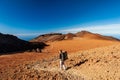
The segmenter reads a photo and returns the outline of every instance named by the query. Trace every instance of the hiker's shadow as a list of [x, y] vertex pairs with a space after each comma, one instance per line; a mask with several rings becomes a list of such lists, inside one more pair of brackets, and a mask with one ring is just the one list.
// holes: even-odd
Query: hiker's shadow
[[71, 66], [67, 67], [67, 70], [71, 69], [73, 67], [79, 66], [83, 64], [89, 60], [86, 59], [81, 61], [80, 61], [77, 63]]
[[68, 66], [66, 70], [68, 70], [72, 68], [72, 66], [69, 67]]
[[82, 61], [81, 61], [74, 65], [74, 67], [79, 66], [83, 64], [88, 61], [87, 59]]

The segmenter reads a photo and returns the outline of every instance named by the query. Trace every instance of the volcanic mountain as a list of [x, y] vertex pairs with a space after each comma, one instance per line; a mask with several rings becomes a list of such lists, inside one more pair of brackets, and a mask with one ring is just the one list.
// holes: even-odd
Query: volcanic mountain
[[60, 33], [56, 33], [44, 34], [37, 37], [30, 41], [31, 42], [51, 42], [56, 41], [67, 40], [77, 38], [83, 38], [92, 39], [105, 40], [118, 41], [120, 40], [111, 36], [106, 36], [94, 33], [93, 33], [86, 31], [80, 31], [82, 32], [78, 32], [74, 34], [72, 33], [64, 34]]
[[76, 34], [77, 38], [78, 37], [91, 39], [95, 39], [106, 40], [118, 41], [120, 40], [111, 36], [106, 36], [95, 33], [93, 33], [86, 31], [82, 31], [77, 33]]
[[5, 53], [12, 52], [23, 51], [35, 48], [39, 47], [40, 48], [44, 48], [42, 47], [46, 44], [42, 43], [38, 43], [25, 41], [20, 39], [13, 35], [8, 34], [4, 34], [0, 33], [0, 53]]

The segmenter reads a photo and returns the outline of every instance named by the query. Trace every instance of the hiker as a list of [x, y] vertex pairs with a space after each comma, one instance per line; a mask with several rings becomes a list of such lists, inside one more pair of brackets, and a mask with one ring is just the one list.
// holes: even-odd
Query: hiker
[[64, 63], [67, 58], [68, 60], [67, 51], [64, 51], [64, 52], [61, 50], [59, 51], [60, 55], [59, 54], [60, 62], [60, 67], [61, 71], [62, 69], [66, 70], [66, 67]]

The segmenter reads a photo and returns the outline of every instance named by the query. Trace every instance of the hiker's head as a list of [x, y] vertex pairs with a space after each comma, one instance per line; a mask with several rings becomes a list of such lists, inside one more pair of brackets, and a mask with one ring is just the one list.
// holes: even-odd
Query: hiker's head
[[64, 53], [67, 53], [67, 51], [64, 51]]
[[59, 53], [62, 53], [62, 50], [59, 50]]

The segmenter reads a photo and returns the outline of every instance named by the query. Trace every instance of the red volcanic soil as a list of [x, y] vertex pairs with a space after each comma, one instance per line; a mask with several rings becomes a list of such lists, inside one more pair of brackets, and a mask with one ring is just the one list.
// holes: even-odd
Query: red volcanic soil
[[50, 52], [55, 53], [56, 53], [60, 50], [63, 49], [61, 50], [65, 50], [69, 52], [70, 53], [77, 52], [78, 51], [90, 49], [98, 47], [102, 47], [114, 44], [115, 43], [117, 43], [117, 41], [113, 41], [103, 40], [90, 39], [82, 38], [75, 38], [72, 40], [67, 40], [52, 42], [46, 44], [50, 45], [44, 49]]

